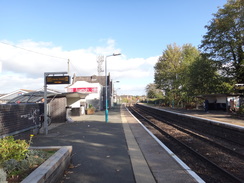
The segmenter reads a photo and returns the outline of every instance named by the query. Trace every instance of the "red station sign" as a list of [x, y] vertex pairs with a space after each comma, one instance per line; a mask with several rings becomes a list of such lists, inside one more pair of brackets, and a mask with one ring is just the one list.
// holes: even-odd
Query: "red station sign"
[[97, 93], [98, 92], [98, 88], [96, 87], [83, 87], [79, 88], [70, 88], [69, 87], [68, 92], [74, 92], [89, 93]]

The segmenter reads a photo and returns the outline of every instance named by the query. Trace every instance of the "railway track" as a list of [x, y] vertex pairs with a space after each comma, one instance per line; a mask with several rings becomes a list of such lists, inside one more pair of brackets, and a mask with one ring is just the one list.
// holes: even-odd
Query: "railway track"
[[[208, 129], [202, 129], [203, 127], [197, 123], [194, 126], [194, 128], [189, 128], [189, 125], [184, 126], [181, 122], [180, 125], [177, 121], [169, 120], [165, 117], [165, 112], [163, 116], [159, 110], [138, 106], [136, 107], [129, 107], [129, 110], [146, 126], [164, 143], [178, 156], [194, 171], [200, 176], [207, 182], [244, 182], [244, 173], [243, 169], [244, 165], [244, 155], [243, 151], [244, 147], [238, 143], [222, 138], [211, 135], [211, 133], [205, 133]], [[201, 128], [198, 130], [196, 129]]]

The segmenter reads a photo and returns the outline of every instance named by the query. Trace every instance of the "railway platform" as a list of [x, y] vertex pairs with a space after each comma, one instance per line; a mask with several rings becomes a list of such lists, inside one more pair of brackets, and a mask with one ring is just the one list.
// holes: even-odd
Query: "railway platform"
[[64, 175], [60, 183], [78, 183], [82, 182], [87, 183], [135, 183], [139, 183], [168, 182], [172, 183], [183, 182], [205, 182], [193, 172], [170, 151], [169, 149], [159, 142], [145, 129], [140, 124], [123, 106], [117, 106], [109, 111], [109, 122], [105, 123], [105, 118], [104, 111], [97, 112], [93, 115], [86, 115], [74, 118], [72, 119], [76, 122], [60, 124], [52, 124], [48, 134], [46, 135], [38, 135], [33, 138], [33, 146], [60, 146], [73, 145], [72, 164]]
[[207, 113], [202, 110], [189, 110], [178, 108], [164, 107], [151, 105], [149, 106], [165, 110], [172, 111], [178, 113], [184, 114], [197, 117], [206, 119], [216, 121], [230, 124], [244, 127], [244, 119], [242, 118], [235, 117], [233, 114], [223, 111], [218, 110], [209, 110]]

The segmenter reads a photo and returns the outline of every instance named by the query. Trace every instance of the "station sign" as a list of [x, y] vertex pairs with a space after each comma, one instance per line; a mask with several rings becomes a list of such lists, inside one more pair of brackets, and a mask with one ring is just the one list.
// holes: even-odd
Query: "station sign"
[[78, 88], [68, 88], [68, 92], [74, 92], [89, 93], [98, 93], [98, 88], [96, 87], [82, 87]]
[[70, 84], [70, 76], [46, 76], [46, 84]]

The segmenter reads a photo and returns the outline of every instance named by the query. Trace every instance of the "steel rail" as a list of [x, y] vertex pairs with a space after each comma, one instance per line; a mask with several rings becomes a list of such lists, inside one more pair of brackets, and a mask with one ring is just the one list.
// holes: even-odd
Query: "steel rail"
[[165, 123], [181, 131], [197, 138], [200, 140], [205, 141], [207, 143], [211, 144], [211, 145], [216, 147], [222, 149], [228, 153], [233, 155], [233, 154], [239, 158], [244, 159], [244, 155], [235, 151], [220, 144], [215, 142], [214, 141], [202, 136], [203, 135], [197, 134], [197, 133], [185, 128], [175, 124], [171, 123], [168, 121], [164, 119], [158, 113], [154, 113], [153, 111], [153, 115], [146, 110], [142, 108], [139, 108], [142, 110], [147, 114], [154, 117], [156, 119], [160, 121], [164, 121], [162, 122]]
[[[236, 126], [234, 127], [227, 123], [220, 122], [216, 121], [213, 121], [210, 119], [201, 118], [180, 113], [165, 110], [151, 107], [145, 105], [137, 104], [136, 107], [142, 108], [148, 111], [152, 112], [156, 114], [162, 113], [164, 116], [166, 113], [166, 118], [171, 121], [173, 117], [173, 121], [174, 120], [176, 119], [177, 123], [179, 123], [185, 126], [187, 126], [193, 129], [193, 130], [201, 124], [206, 128], [202, 128], [200, 129], [198, 128], [197, 130], [210, 135], [214, 135], [215, 137], [223, 139], [235, 144], [243, 146], [244, 144], [242, 138], [243, 140], [244, 134], [243, 127], [239, 126], [238, 127]], [[208, 126], [211, 125], [211, 129], [214, 131], [210, 130], [206, 130], [207, 125]], [[191, 121], [196, 121], [193, 119], [195, 119], [200, 122], [195, 123]], [[189, 119], [189, 123], [184, 121]]]

